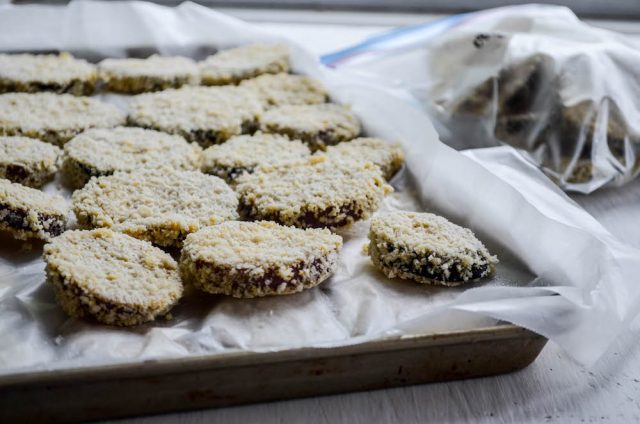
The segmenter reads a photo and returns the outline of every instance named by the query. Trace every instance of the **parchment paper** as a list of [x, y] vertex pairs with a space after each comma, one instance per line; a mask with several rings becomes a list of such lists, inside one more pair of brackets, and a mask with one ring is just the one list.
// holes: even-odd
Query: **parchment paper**
[[[114, 328], [67, 318], [55, 303], [51, 287], [45, 284], [39, 245], [31, 252], [19, 252], [19, 245], [6, 237], [0, 238], [0, 374], [69, 367], [243, 350], [275, 350], [301, 346], [336, 346], [387, 336], [472, 328], [506, 320], [529, 328], [562, 345], [571, 356], [587, 364], [595, 361], [638, 310], [639, 294], [635, 280], [640, 263], [640, 252], [615, 240], [602, 226], [561, 192], [533, 166], [508, 147], [478, 151], [464, 155], [442, 144], [427, 117], [408, 92], [379, 86], [378, 81], [343, 71], [328, 70], [297, 44], [191, 2], [170, 9], [140, 2], [73, 2], [64, 8], [49, 6], [0, 6], [0, 51], [66, 50], [95, 59], [107, 56], [145, 55], [154, 52], [200, 57], [212, 50], [254, 41], [286, 41], [292, 46], [294, 70], [323, 80], [336, 101], [348, 103], [363, 121], [366, 133], [402, 143], [407, 155], [407, 166], [392, 182], [397, 191], [386, 199], [382, 210], [401, 209], [434, 211], [471, 228], [501, 260], [495, 279], [461, 288], [437, 288], [388, 279], [376, 272], [361, 251], [369, 224], [363, 221], [342, 232], [345, 242], [337, 274], [319, 287], [293, 296], [240, 300], [189, 291], [174, 312], [174, 319], [130, 329]], [[126, 108], [118, 96], [104, 96]], [[47, 190], [61, 190], [54, 182]]]

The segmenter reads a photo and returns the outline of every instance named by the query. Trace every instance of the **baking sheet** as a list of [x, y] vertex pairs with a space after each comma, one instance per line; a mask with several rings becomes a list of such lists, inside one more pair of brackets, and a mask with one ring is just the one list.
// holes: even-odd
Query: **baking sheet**
[[[293, 296], [240, 300], [189, 292], [174, 312], [174, 319], [130, 329], [113, 328], [66, 318], [54, 302], [52, 289], [44, 284], [43, 264], [36, 245], [35, 252], [16, 252], [16, 244], [4, 236], [0, 241], [0, 374], [80, 366], [243, 350], [274, 350], [305, 346], [337, 346], [387, 336], [475, 328], [503, 320], [525, 326], [560, 344], [575, 358], [589, 364], [604, 352], [615, 336], [638, 311], [638, 290], [632, 282], [640, 266], [640, 253], [616, 240], [598, 223], [563, 194], [533, 166], [509, 148], [487, 149], [463, 155], [440, 143], [437, 134], [415, 100], [404, 90], [380, 87], [377, 80], [354, 73], [325, 69], [298, 44], [193, 3], [167, 8], [141, 2], [73, 2], [64, 8], [49, 6], [0, 6], [0, 51], [67, 50], [86, 57], [123, 56], [140, 53], [182, 54], [197, 57], [214, 46], [224, 48], [253, 41], [286, 41], [291, 45], [293, 70], [322, 79], [336, 101], [350, 104], [363, 123], [366, 133], [402, 143], [407, 155], [407, 168], [392, 182], [398, 191], [387, 198], [381, 210], [428, 210], [441, 213], [458, 223], [471, 227], [501, 260], [496, 278], [464, 288], [438, 288], [388, 280], [374, 270], [361, 251], [368, 225], [364, 221], [343, 232], [345, 242], [337, 275], [317, 288]], [[114, 96], [104, 96], [123, 105]]]

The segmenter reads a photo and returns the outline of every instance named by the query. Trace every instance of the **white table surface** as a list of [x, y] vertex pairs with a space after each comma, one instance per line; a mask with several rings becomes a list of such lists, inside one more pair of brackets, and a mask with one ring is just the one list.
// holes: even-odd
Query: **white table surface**
[[[448, 422], [486, 422], [509, 423], [518, 422], [597, 423], [640, 422], [640, 319], [636, 321], [593, 369], [587, 370], [572, 362], [554, 345], [549, 343], [535, 362], [524, 370], [511, 374], [493, 377], [374, 391], [197, 411], [123, 420], [118, 422], [142, 424], [177, 423], [288, 423], [293, 422], [316, 423], [347, 423]], [[421, 15], [366, 14], [227, 10], [229, 12], [268, 28], [294, 37], [319, 55], [350, 45], [374, 33], [394, 26], [420, 22], [433, 17]], [[606, 190], [589, 196], [571, 196], [614, 234], [631, 244], [640, 247], [640, 199], [640, 180], [622, 188]], [[597, 22], [598, 25], [614, 28], [633, 36], [640, 33], [640, 25], [626, 22]]]

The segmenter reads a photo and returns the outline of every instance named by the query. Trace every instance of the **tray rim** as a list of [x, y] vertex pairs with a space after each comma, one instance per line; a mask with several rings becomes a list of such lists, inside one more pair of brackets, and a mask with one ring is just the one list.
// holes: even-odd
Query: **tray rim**
[[356, 355], [382, 353], [391, 351], [412, 350], [427, 347], [467, 344], [476, 342], [517, 338], [547, 338], [530, 330], [510, 323], [506, 323], [469, 330], [458, 330], [425, 334], [417, 334], [394, 336], [339, 346], [300, 347], [271, 351], [238, 351], [168, 358], [161, 358], [102, 365], [94, 365], [46, 370], [39, 369], [32, 372], [26, 371], [0, 375], [0, 389], [26, 387], [36, 384], [66, 385], [87, 381], [97, 382], [117, 378], [122, 380], [190, 373], [200, 370], [210, 370], [224, 368], [236, 368], [261, 364], [265, 365], [303, 359], [318, 359]]

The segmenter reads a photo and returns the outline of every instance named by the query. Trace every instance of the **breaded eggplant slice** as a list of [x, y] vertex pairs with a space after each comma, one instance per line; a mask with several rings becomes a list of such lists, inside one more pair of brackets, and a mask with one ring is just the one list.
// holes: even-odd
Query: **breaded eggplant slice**
[[91, 231], [70, 231], [55, 239], [44, 248], [47, 282], [53, 286], [57, 301], [65, 312], [71, 317], [80, 318], [91, 317], [102, 323], [121, 326], [131, 326], [153, 321], [156, 317], [166, 315], [182, 296], [183, 287], [179, 274], [177, 264], [170, 255], [144, 241], [106, 229], [98, 229]]
[[15, 136], [13, 137], [0, 137], [0, 178], [4, 178], [16, 183], [35, 188], [40, 187], [52, 178], [57, 171], [59, 158], [62, 152], [58, 147], [32, 138]]
[[251, 133], [255, 131], [258, 118], [263, 109], [262, 103], [256, 94], [245, 88], [231, 86], [229, 87], [184, 87], [180, 89], [170, 89], [155, 93], [142, 94], [135, 96], [130, 106], [128, 121], [130, 125], [142, 127], [179, 135], [191, 142], [195, 142], [204, 147], [222, 143], [231, 137], [243, 133]]
[[182, 137], [157, 131], [131, 127], [117, 127], [108, 129], [91, 129], [75, 137], [64, 146], [64, 150], [62, 171], [75, 188], [81, 188], [93, 177], [110, 175], [117, 171], [131, 171], [144, 168], [152, 168], [169, 167], [182, 170], [196, 170], [200, 168], [202, 149], [196, 144], [190, 144]]
[[170, 88], [179, 88], [185, 85], [197, 85], [199, 81], [199, 68], [193, 60], [185, 57], [166, 57], [153, 55], [145, 59], [135, 58], [125, 58], [121, 59], [111, 58], [103, 60], [98, 66], [100, 79], [105, 82], [106, 89], [110, 91], [129, 94], [136, 94], [164, 90]]
[[236, 191], [239, 195], [241, 216], [253, 220], [267, 220], [301, 228], [338, 228], [366, 218], [377, 209], [384, 196], [393, 189], [385, 181], [378, 167], [370, 163], [339, 161], [331, 161], [323, 156], [315, 156], [303, 162], [273, 167], [258, 168], [253, 174], [245, 174], [237, 179]]
[[318, 81], [308, 76], [281, 73], [279, 74], [267, 74], [248, 80], [242, 81], [240, 85], [255, 91], [262, 100], [270, 107], [274, 106], [308, 104], [317, 104], [326, 103], [329, 99], [329, 94], [325, 87]]
[[285, 45], [257, 43], [220, 51], [204, 60], [200, 64], [201, 80], [204, 85], [219, 85], [236, 84], [243, 80], [255, 77], [264, 74], [275, 74], [289, 71], [289, 50]]
[[326, 280], [336, 270], [339, 251], [342, 245], [342, 238], [326, 229], [301, 229], [283, 226], [272, 222], [242, 222], [234, 221], [208, 227], [190, 235], [186, 238], [180, 261], [180, 270], [184, 279], [193, 283], [196, 288], [206, 292], [223, 294], [239, 298], [248, 298], [296, 293], [315, 286]]
[[17, 92], [25, 92], [29, 93], [42, 92], [64, 93], [78, 96], [94, 94], [97, 76], [95, 66], [81, 59], [74, 58], [71, 54], [64, 52], [57, 55], [53, 54], [0, 54], [0, 93]]
[[372, 163], [380, 168], [386, 180], [390, 180], [400, 169], [404, 162], [404, 154], [402, 148], [397, 144], [392, 144], [377, 138], [370, 138], [362, 137], [327, 148], [326, 155], [333, 160], [345, 160], [367, 161]]
[[125, 124], [125, 115], [114, 106], [92, 98], [84, 97], [78, 97], [67, 94], [38, 93], [34, 94], [21, 93], [0, 94], [0, 136], [24, 136], [41, 140], [56, 145], [61, 146], [78, 134], [90, 128], [107, 128]]
[[291, 140], [283, 135], [257, 133], [253, 135], [234, 136], [223, 144], [211, 146], [204, 151], [202, 171], [219, 177], [232, 184], [239, 176], [245, 173], [251, 173], [259, 166], [279, 165], [304, 160], [311, 155], [308, 147], [299, 140]]
[[186, 235], [207, 226], [238, 218], [237, 207], [238, 203], [236, 195], [224, 181], [217, 177], [203, 174], [198, 171], [181, 171], [169, 168], [143, 169], [131, 172], [117, 172], [111, 175], [92, 179], [80, 190], [75, 191], [72, 197], [73, 209], [79, 224], [85, 228], [106, 227], [166, 247], [180, 247]]
[[287, 105], [273, 108], [266, 111], [260, 119], [260, 130], [266, 133], [276, 133], [286, 135], [293, 139], [298, 139], [307, 143], [312, 151], [325, 150], [327, 146], [331, 146], [357, 137], [361, 131], [360, 121], [345, 105], [328, 104], [302, 105]]
[[32, 239], [48, 240], [59, 235], [65, 231], [67, 223], [67, 203], [61, 196], [47, 194], [42, 191], [11, 182], [5, 179], [0, 179], [0, 230], [5, 230], [12, 234], [14, 238], [23, 240]]
[[495, 273], [495, 266], [498, 262], [497, 257], [490, 254], [486, 248], [469, 229], [454, 224], [442, 217], [429, 213], [395, 212], [374, 217], [370, 224], [368, 253], [375, 267], [384, 273], [387, 277], [412, 280], [418, 283], [451, 286], [455, 286], [491, 276]]

